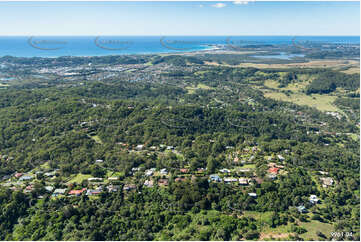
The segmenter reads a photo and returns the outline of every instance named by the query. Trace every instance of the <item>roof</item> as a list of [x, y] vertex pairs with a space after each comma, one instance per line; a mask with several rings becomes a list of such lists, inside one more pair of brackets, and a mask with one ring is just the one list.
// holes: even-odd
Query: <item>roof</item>
[[72, 190], [67, 194], [72, 195], [79, 195], [83, 193], [86, 189], [87, 188], [84, 188], [80, 190]]
[[66, 191], [66, 189], [54, 189], [56, 190], [52, 193], [57, 194], [64, 194]]
[[159, 179], [158, 181], [158, 185], [163, 185], [167, 186], [168, 184], [168, 179]]
[[190, 170], [186, 168], [182, 168], [181, 167], [180, 172], [184, 173], [188, 173], [189, 171]]
[[279, 170], [280, 169], [276, 167], [272, 167], [268, 169], [269, 174], [270, 173], [274, 173], [277, 174]]

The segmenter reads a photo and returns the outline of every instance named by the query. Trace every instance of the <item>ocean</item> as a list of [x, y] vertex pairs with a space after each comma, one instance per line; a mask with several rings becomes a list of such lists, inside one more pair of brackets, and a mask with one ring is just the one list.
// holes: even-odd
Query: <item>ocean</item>
[[252, 45], [256, 44], [263, 45], [271, 44], [276, 45], [291, 45], [295, 43], [300, 44], [310, 42], [328, 43], [351, 44], [360, 44], [360, 36], [302, 36], [298, 37], [290, 36], [168, 36], [83, 36], [79, 37], [73, 36], [35, 36], [31, 37], [21, 36], [0, 36], [0, 56], [31, 57], [49, 57], [72, 56], [100, 56], [111, 55], [168, 53], [198, 51], [218, 48], [227, 45]]

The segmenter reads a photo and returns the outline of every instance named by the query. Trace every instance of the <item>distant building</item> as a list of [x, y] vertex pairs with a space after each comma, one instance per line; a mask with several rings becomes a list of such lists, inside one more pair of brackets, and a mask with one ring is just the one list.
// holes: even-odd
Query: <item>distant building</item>
[[175, 177], [175, 182], [182, 182], [186, 181], [186, 178], [180, 177], [176, 178]]
[[315, 204], [316, 204], [320, 201], [319, 200], [316, 195], [310, 195], [309, 199], [310, 203]]
[[224, 169], [226, 168], [222, 169], [221, 168], [220, 172], [225, 173], [230, 173], [230, 170], [228, 169]]
[[54, 187], [52, 186], [46, 186], [44, 187], [46, 191], [51, 192], [53, 191]]
[[168, 184], [168, 179], [159, 179], [158, 182], [158, 186], [168, 186], [169, 182]]
[[147, 180], [144, 182], [144, 186], [149, 187], [153, 187], [154, 185], [154, 181], [152, 180]]
[[117, 192], [119, 190], [120, 186], [118, 185], [109, 185], [108, 187], [107, 185], [108, 192]]
[[103, 181], [103, 178], [92, 177], [87, 179], [89, 182], [99, 182]]
[[268, 169], [268, 173], [275, 174], [275, 175], [278, 174], [279, 168], [275, 167], [272, 167]]
[[86, 192], [86, 188], [82, 188], [84, 189], [76, 190], [72, 190], [67, 194], [69, 195], [73, 195], [80, 196], [85, 190]]
[[86, 195], [89, 196], [95, 195], [99, 195], [102, 191], [97, 189], [89, 189], [88, 191], [87, 189]]
[[153, 171], [151, 170], [146, 170], [145, 173], [146, 176], [152, 176], [153, 175]]
[[64, 195], [66, 191], [66, 189], [55, 189], [55, 190], [52, 195], [56, 197], [56, 196], [60, 195]]
[[329, 186], [332, 186], [334, 182], [333, 178], [329, 177], [325, 177], [327, 178], [320, 178], [323, 184], [322, 186], [325, 188]]
[[20, 177], [19, 181], [28, 181], [33, 179], [33, 176], [29, 176], [25, 175], [21, 177]]
[[125, 185], [123, 188], [123, 190], [128, 191], [136, 189], [136, 185], [132, 184], [127, 184], [129, 185]]
[[297, 210], [301, 213], [306, 213], [307, 212], [307, 208], [306, 210], [305, 206], [301, 205], [297, 207]]
[[277, 155], [278, 159], [282, 161], [286, 159], [281, 155]]
[[247, 194], [251, 197], [257, 197], [257, 194], [255, 193], [251, 193], [253, 192]]
[[249, 184], [249, 182], [248, 178], [239, 178], [238, 181], [239, 179], [239, 184], [241, 185], [245, 185], [244, 186]]
[[221, 182], [222, 180], [218, 175], [214, 174], [212, 174], [211, 176], [210, 174], [209, 181]]
[[167, 169], [165, 168], [164, 168], [160, 170], [160, 173], [163, 175], [167, 175], [168, 173]]
[[17, 173], [13, 176], [15, 176], [15, 178], [19, 178], [24, 175], [22, 174], [24, 173]]
[[189, 169], [185, 168], [181, 168], [180, 171], [182, 173], [188, 173], [189, 171]]
[[236, 182], [239, 180], [236, 178], [225, 178], [222, 180], [226, 183], [229, 183]]
[[141, 150], [143, 150], [144, 146], [145, 145], [140, 145], [142, 144], [138, 145], [137, 144], [136, 149], [140, 151]]
[[108, 180], [111, 181], [115, 181], [119, 180], [119, 177], [109, 177]]

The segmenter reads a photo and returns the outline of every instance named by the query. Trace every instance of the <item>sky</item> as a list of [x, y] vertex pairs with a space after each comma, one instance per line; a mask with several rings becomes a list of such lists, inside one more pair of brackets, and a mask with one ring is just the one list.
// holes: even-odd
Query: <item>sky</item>
[[51, 35], [82, 36], [97, 35], [155, 35], [159, 36], [172, 35], [221, 35], [225, 36], [234, 35], [333, 35], [360, 35], [360, 2], [267, 2], [251, 1], [223, 2], [218, 2], [0, 2], [0, 36], [10, 36], [15, 35], [28, 36]]

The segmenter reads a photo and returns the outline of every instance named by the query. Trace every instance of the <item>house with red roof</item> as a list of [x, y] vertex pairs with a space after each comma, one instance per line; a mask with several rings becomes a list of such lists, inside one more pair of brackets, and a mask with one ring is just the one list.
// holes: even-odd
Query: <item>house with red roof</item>
[[278, 174], [279, 168], [275, 167], [272, 167], [268, 169], [268, 172], [274, 174]]
[[80, 196], [85, 190], [86, 192], [86, 188], [84, 188], [80, 190], [73, 190], [69, 191], [68, 195], [73, 195]]

